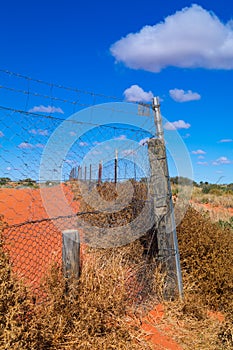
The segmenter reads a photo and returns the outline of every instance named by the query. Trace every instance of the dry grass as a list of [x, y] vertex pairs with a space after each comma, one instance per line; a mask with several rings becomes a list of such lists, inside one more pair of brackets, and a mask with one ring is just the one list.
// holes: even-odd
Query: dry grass
[[217, 310], [227, 311], [233, 307], [233, 240], [232, 231], [227, 229], [223, 230], [216, 224], [212, 223], [192, 208], [189, 208], [188, 212], [177, 230], [180, 250], [181, 260], [185, 283], [189, 285], [192, 283], [192, 290], [194, 295], [199, 295], [206, 305]]
[[145, 334], [140, 328], [140, 319], [134, 314], [135, 304], [142, 302], [138, 295], [143, 296], [142, 287], [146, 283], [152, 294], [154, 281], [160, 274], [149, 274], [150, 266], [145, 279], [145, 263], [143, 266], [141, 258], [133, 256], [136, 251], [140, 256], [140, 247], [139, 243], [119, 249], [105, 250], [95, 250], [91, 249], [86, 253], [86, 257], [82, 267], [82, 272], [78, 282], [70, 280], [68, 284], [58, 267], [54, 267], [42, 284], [41, 289], [41, 294], [47, 297], [42, 303], [33, 303], [33, 299], [29, 292], [14, 277], [7, 255], [3, 250], [3, 243], [1, 240], [0, 255], [0, 295], [1, 299], [0, 308], [1, 313], [0, 320], [1, 325], [0, 332], [0, 349], [20, 350], [68, 349], [94, 349], [98, 350], [123, 349], [151, 349], [150, 344], [145, 341]]
[[[190, 207], [183, 220], [177, 229], [180, 250], [184, 287], [184, 293], [185, 297], [183, 301], [169, 305], [169, 313], [180, 325], [178, 338], [184, 349], [213, 350], [232, 349], [233, 345], [233, 264], [233, 235], [231, 230], [227, 229], [221, 229], [219, 225], [215, 224]], [[221, 311], [225, 317], [225, 321], [222, 323], [214, 319], [208, 317], [208, 310]]]
[[[68, 284], [58, 267], [54, 267], [41, 286], [43, 295], [47, 298], [41, 303], [33, 303], [33, 297], [14, 277], [7, 255], [3, 252], [3, 241], [0, 246], [0, 349], [26, 350], [69, 349], [85, 350], [90, 349], [98, 350], [125, 349], [152, 349], [140, 327], [140, 316], [156, 303], [161, 302], [164, 278], [154, 260], [147, 261], [146, 252], [147, 236], [124, 247], [107, 249], [96, 249], [90, 248], [86, 251], [79, 282], [70, 280]], [[155, 326], [164, 330], [181, 345], [184, 350], [229, 350], [233, 348], [233, 247], [232, 230], [222, 229], [216, 224], [211, 223], [209, 219], [190, 207], [177, 230], [180, 250], [184, 287], [184, 299], [166, 303], [166, 314], [164, 320]], [[106, 225], [106, 216], [89, 216], [87, 220], [95, 220], [95, 224]], [[221, 322], [209, 315], [209, 310], [222, 313], [225, 319]], [[108, 224], [115, 219], [107, 216]], [[140, 188], [134, 198], [140, 198]], [[103, 196], [109, 199], [109, 189]], [[131, 221], [133, 211], [126, 219]], [[124, 219], [125, 212], [120, 212]], [[113, 198], [115, 193], [110, 191]]]
[[37, 307], [37, 312], [41, 315], [38, 328], [38, 322], [34, 327], [41, 330], [37, 334], [38, 340], [45, 344], [50, 348], [59, 349], [123, 349], [150, 349], [149, 345], [145, 341], [137, 318], [129, 318], [129, 311], [132, 307], [129, 303], [129, 271], [123, 255], [117, 255], [113, 252], [106, 255], [101, 252], [91, 250], [87, 256], [82, 268], [81, 276], [79, 282], [70, 281], [68, 289], [65, 280], [59, 276], [58, 270], [55, 269], [51, 277], [44, 286], [48, 297], [48, 302]]
[[212, 205], [217, 207], [220, 206], [226, 208], [232, 208], [233, 206], [233, 195], [230, 191], [226, 192], [221, 191], [217, 192], [215, 191], [218, 191], [213, 189], [212, 191], [211, 189], [209, 193], [203, 193], [201, 188], [195, 187], [193, 189], [192, 195], [192, 199], [194, 202], [201, 203], [208, 203]]

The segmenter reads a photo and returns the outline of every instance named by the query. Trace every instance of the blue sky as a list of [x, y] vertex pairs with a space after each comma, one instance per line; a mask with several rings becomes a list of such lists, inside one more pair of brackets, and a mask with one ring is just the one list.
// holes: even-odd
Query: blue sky
[[[1, 4], [1, 45], [0, 68], [8, 70], [47, 81], [133, 101], [138, 100], [146, 102], [151, 101], [151, 95], [160, 96], [162, 115], [170, 122], [164, 126], [170, 136], [177, 131], [186, 145], [192, 163], [194, 180], [224, 183], [233, 183], [233, 123], [232, 119], [233, 103], [232, 93], [233, 75], [233, 3], [225, 0], [176, 1], [164, 0], [163, 2], [154, 0], [134, 1], [120, 0], [116, 2], [106, 1], [58, 1], [8, 1]], [[30, 149], [30, 139], [26, 140], [29, 145], [24, 144], [24, 138], [9, 136], [12, 160], [18, 152], [23, 150], [25, 158]], [[41, 130], [40, 125], [30, 126], [30, 135], [39, 139], [33, 146], [38, 152], [42, 149], [48, 129]], [[32, 96], [30, 101], [22, 101], [30, 109], [44, 105], [47, 109], [50, 104], [43, 101], [33, 103]], [[0, 128], [0, 142], [6, 150], [8, 145], [2, 141], [10, 126], [4, 130]], [[1, 98], [1, 104], [16, 106], [18, 102]], [[46, 110], [55, 115], [62, 115], [59, 110]], [[14, 155], [14, 146], [17, 142], [21, 146]], [[14, 133], [21, 126], [20, 122], [14, 124]], [[12, 165], [5, 160], [9, 173]], [[63, 108], [57, 102], [55, 108]]]

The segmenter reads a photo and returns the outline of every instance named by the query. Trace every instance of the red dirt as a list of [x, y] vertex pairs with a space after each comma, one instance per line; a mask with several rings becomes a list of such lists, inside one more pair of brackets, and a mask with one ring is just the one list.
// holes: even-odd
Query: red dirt
[[194, 204], [194, 206], [205, 209], [208, 211], [213, 211], [217, 213], [227, 213], [230, 215], [228, 216], [233, 216], [233, 208], [231, 207], [225, 208], [227, 207], [214, 205], [210, 203], [201, 203], [192, 201], [190, 202]]
[[221, 323], [225, 321], [225, 316], [220, 312], [214, 311], [216, 312], [212, 311], [208, 311], [208, 317], [219, 321]]
[[[3, 219], [10, 226], [4, 232], [4, 238], [14, 269], [22, 278], [36, 289], [39, 285], [41, 279], [53, 264], [57, 263], [61, 264], [62, 258], [62, 230], [74, 228], [75, 219], [71, 218], [61, 218], [57, 220], [45, 220], [41, 222], [31, 223], [29, 222], [38, 220], [49, 219], [49, 216], [44, 207], [40, 189], [0, 189], [0, 215], [3, 215]], [[69, 215], [72, 211], [68, 210], [60, 191], [58, 191], [58, 186], [55, 187], [43, 189], [56, 205], [53, 217]], [[73, 194], [68, 186], [62, 186], [61, 188], [74, 213], [78, 211], [78, 203], [73, 200]], [[14, 227], [13, 225], [19, 225]]]
[[[37, 223], [29, 223], [33, 221], [46, 219], [50, 218], [44, 207], [40, 189], [0, 189], [0, 215], [4, 215], [4, 220], [10, 226], [4, 232], [5, 243], [9, 252], [11, 261], [16, 272], [27, 282], [37, 290], [39, 286], [41, 279], [49, 269], [52, 264], [57, 263], [61, 264], [62, 258], [62, 237], [61, 232], [65, 229], [73, 228], [74, 222], [72, 219], [61, 218], [57, 220], [47, 220]], [[148, 338], [154, 346], [154, 350], [183, 350], [178, 344], [166, 335], [166, 329], [158, 326], [163, 317], [164, 313], [162, 305], [159, 305], [156, 309], [152, 310], [143, 321], [142, 327], [148, 334]], [[68, 203], [64, 204], [64, 198], [57, 186], [45, 189], [44, 198], [47, 198], [47, 205], [49, 208], [49, 199], [56, 204], [52, 211], [52, 217], [69, 215], [73, 209], [73, 213], [77, 212], [79, 207], [77, 202], [73, 200], [73, 195], [69, 186], [62, 185], [62, 190]], [[68, 209], [69, 205], [72, 210]], [[14, 227], [13, 225], [19, 225]]]
[[164, 310], [163, 305], [159, 304], [154, 310], [150, 311], [148, 315], [143, 321], [142, 325], [142, 329], [148, 332], [148, 339], [153, 343], [155, 347], [154, 349], [157, 350], [182, 350], [182, 348], [173, 340], [166, 334], [166, 327], [162, 327], [160, 324], [164, 316]]

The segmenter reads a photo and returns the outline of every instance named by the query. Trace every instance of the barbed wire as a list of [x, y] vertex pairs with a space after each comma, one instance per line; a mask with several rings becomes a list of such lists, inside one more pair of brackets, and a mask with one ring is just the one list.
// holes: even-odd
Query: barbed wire
[[[81, 93], [93, 96], [99, 97], [103, 97], [107, 99], [121, 101], [123, 101], [123, 99], [115, 96], [111, 96], [99, 93], [97, 93], [90, 91], [65, 86], [60, 84], [50, 83], [40, 79], [37, 79], [27, 76], [17, 73], [13, 72], [8, 70], [0, 69], [0, 72], [4, 73], [10, 76], [10, 75], [13, 76], [24, 79], [28, 81], [32, 81], [37, 83], [46, 85], [50, 87], [55, 87], [61, 89], [78, 93]], [[133, 102], [131, 103], [139, 104], [139, 102]]]

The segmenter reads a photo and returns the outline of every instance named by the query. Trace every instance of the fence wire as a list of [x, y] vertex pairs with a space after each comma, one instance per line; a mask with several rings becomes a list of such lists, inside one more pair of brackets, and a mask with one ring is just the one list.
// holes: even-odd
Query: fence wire
[[[146, 140], [155, 135], [152, 109], [149, 105], [125, 102], [117, 98], [42, 81], [0, 69], [0, 147], [1, 151], [0, 164], [0, 207], [1, 221], [6, 223], [3, 233], [6, 248], [9, 252], [12, 265], [17, 274], [35, 288], [39, 288], [40, 281], [53, 264], [62, 265], [62, 232], [68, 229], [79, 229], [81, 237], [81, 244], [99, 248], [119, 247], [141, 239], [145, 255], [151, 242], [147, 246], [142, 238], [153, 226], [152, 199], [148, 191], [147, 183], [150, 177], [150, 168]], [[135, 116], [140, 119], [140, 124], [133, 123]]]

